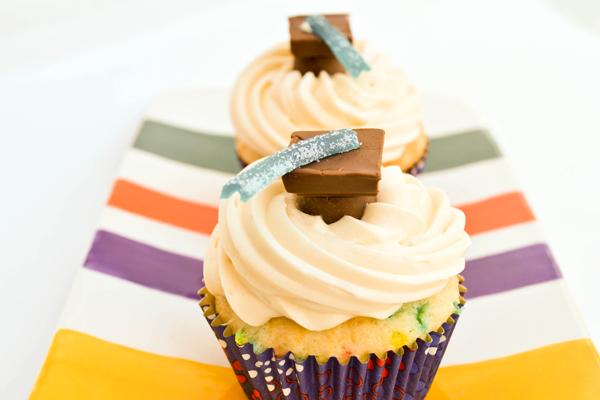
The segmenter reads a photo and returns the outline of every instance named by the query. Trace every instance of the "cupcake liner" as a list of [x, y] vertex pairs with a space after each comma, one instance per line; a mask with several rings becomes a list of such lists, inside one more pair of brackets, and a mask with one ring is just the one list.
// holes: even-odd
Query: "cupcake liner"
[[414, 176], [418, 175], [424, 170], [429, 153], [429, 145], [427, 145], [427, 146], [423, 155], [423, 156], [406, 171], [405, 172]]
[[[236, 345], [234, 331], [215, 313], [214, 298], [205, 288], [198, 293], [203, 297], [200, 303], [205, 316], [225, 353], [242, 388], [250, 400], [277, 400], [306, 400], [399, 399], [410, 400], [423, 399], [429, 390], [459, 316], [453, 313], [440, 328], [429, 333], [425, 340], [419, 339], [410, 346], [405, 346], [396, 352], [388, 351], [383, 359], [372, 353], [362, 361], [354, 356], [344, 363], [332, 356], [326, 363], [318, 363], [314, 355], [302, 360], [295, 358], [291, 352], [279, 357], [275, 355], [273, 349], [268, 349], [259, 354], [254, 352], [252, 344]], [[464, 304], [464, 286], [460, 285], [461, 294], [460, 309]]]

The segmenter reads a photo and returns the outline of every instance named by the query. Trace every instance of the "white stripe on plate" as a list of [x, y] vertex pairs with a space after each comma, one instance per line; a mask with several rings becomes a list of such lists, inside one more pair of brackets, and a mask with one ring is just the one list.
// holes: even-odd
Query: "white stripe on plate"
[[[166, 194], [191, 201], [218, 207], [220, 187], [228, 180], [229, 175], [214, 171], [191, 166], [148, 153], [140, 150], [132, 149], [128, 153], [122, 165], [120, 177]], [[420, 176], [426, 185], [442, 187], [448, 194], [453, 204], [462, 204], [475, 202], [492, 196], [515, 190], [508, 167], [504, 159], [495, 159], [480, 162], [449, 170], [426, 174]], [[197, 258], [204, 254], [207, 237], [120, 210], [108, 207], [100, 223], [102, 228], [129, 238], [172, 252]], [[474, 242], [469, 254], [469, 260], [506, 251], [543, 241], [535, 222], [507, 227], [480, 234], [474, 236]]]
[[[183, 229], [119, 209], [107, 206], [102, 215], [99, 224], [99, 228], [142, 243], [170, 252], [198, 259], [203, 259], [210, 236]], [[467, 255], [467, 261], [504, 252], [542, 242], [544, 241], [536, 221], [502, 228], [472, 236], [472, 243]]]
[[118, 174], [119, 177], [171, 196], [186, 200], [215, 206], [219, 205], [219, 197], [222, 186], [230, 179], [231, 175], [217, 171], [193, 166], [178, 162], [137, 149], [130, 149], [125, 156]]
[[[150, 189], [182, 199], [214, 206], [218, 206], [220, 189], [232, 175], [211, 170], [192, 166], [174, 161], [137, 149], [131, 149], [127, 154], [120, 168], [119, 177], [139, 184]], [[436, 186], [445, 190], [453, 204], [465, 204], [485, 199], [492, 196], [516, 190], [508, 165], [504, 159], [499, 158], [479, 162], [447, 170], [423, 174], [419, 178], [428, 186]]]
[[440, 137], [476, 129], [480, 129], [486, 126], [476, 114], [462, 102], [453, 99], [431, 94], [425, 94], [423, 98], [425, 113], [425, 128], [427, 133], [430, 138]]
[[155, 290], [104, 274], [82, 268], [77, 275], [61, 318], [60, 327], [72, 329], [135, 349], [162, 355], [183, 358], [216, 365], [228, 366], [228, 363], [212, 331], [204, 318], [196, 301]]
[[230, 123], [229, 110], [229, 89], [222, 87], [199, 88], [176, 90], [159, 97], [151, 104], [145, 112], [145, 118], [197, 132], [219, 135], [232, 136], [233, 128]]
[[536, 221], [532, 222], [524, 223], [501, 228], [471, 236], [472, 243], [467, 253], [467, 259], [470, 260], [501, 253], [539, 243], [545, 242]]
[[202, 260], [209, 242], [209, 236], [184, 229], [122, 210], [114, 207], [107, 206], [100, 217], [99, 228], [119, 235], [166, 251]]
[[[200, 310], [195, 301], [157, 291], [97, 272], [82, 268], [77, 277], [61, 319], [60, 327], [72, 329], [132, 348], [157, 354], [183, 358], [216, 365], [227, 366], [227, 362]], [[443, 361], [443, 365], [463, 364], [501, 357], [530, 350], [547, 345], [585, 337], [587, 336], [566, 293], [562, 279], [498, 294], [470, 300], [464, 310]]]
[[523, 352], [551, 344], [587, 337], [566, 289], [564, 281], [560, 279], [506, 292], [477, 298], [468, 301], [458, 323], [447, 351], [442, 361], [443, 365], [463, 364], [501, 357]]
[[504, 193], [517, 190], [511, 171], [505, 159], [501, 158], [482, 161], [451, 169], [421, 174], [418, 178], [427, 186], [435, 186], [444, 190], [447, 194], [452, 204], [465, 204], [481, 200]]

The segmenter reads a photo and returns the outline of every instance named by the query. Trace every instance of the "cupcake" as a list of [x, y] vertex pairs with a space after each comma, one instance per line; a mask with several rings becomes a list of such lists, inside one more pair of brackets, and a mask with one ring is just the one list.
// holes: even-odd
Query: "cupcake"
[[[247, 174], [232, 187], [248, 186], [257, 193], [234, 194], [220, 202], [218, 223], [211, 237], [204, 264], [205, 287], [200, 292], [202, 309], [226, 354], [243, 389], [249, 399], [362, 399], [423, 398], [430, 386], [464, 302], [461, 273], [470, 239], [464, 230], [465, 215], [451, 206], [446, 195], [439, 189], [425, 187], [417, 178], [402, 172], [398, 166], [381, 167], [381, 160], [372, 160], [380, 141], [368, 130], [357, 132], [362, 148], [324, 158], [316, 163], [297, 163], [298, 157], [315, 152], [289, 148], [296, 168], [282, 179], [274, 179], [280, 167], [268, 163], [275, 158], [283, 159], [281, 153], [248, 166], [241, 174]], [[365, 207], [359, 216], [345, 215], [328, 224], [324, 215], [312, 215], [302, 210], [302, 198], [311, 196], [313, 205], [345, 196], [355, 199]], [[296, 135], [296, 144], [307, 143], [330, 135]], [[327, 164], [317, 175], [311, 172], [318, 165]], [[362, 201], [373, 194], [373, 201]], [[367, 160], [357, 167], [358, 159]], [[311, 214], [319, 214], [317, 205]], [[330, 213], [326, 205], [321, 212]], [[330, 193], [322, 193], [325, 186]]]
[[[423, 168], [428, 146], [428, 140], [423, 127], [423, 108], [416, 90], [401, 71], [392, 65], [386, 57], [364, 42], [358, 41], [351, 47], [367, 66], [359, 75], [353, 76], [338, 60], [325, 41], [315, 34], [307, 32], [302, 27], [306, 17], [292, 17], [290, 21], [290, 42], [280, 43], [260, 55], [242, 70], [231, 93], [230, 108], [231, 120], [234, 128], [236, 152], [244, 165], [271, 154], [287, 146], [289, 132], [305, 130], [318, 130], [347, 127], [360, 128], [367, 127], [380, 128], [386, 130], [386, 144], [383, 155], [383, 161], [386, 166], [397, 165], [404, 171], [415, 174]], [[327, 15], [326, 18], [348, 44], [353, 41], [347, 15]]]

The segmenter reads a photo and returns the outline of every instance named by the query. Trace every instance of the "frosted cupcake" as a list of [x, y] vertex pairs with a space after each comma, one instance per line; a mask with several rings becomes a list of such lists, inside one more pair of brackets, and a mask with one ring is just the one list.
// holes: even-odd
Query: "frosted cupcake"
[[[380, 169], [375, 200], [366, 203], [360, 218], [347, 215], [328, 225], [321, 215], [310, 215], [299, 209], [301, 195], [287, 192], [286, 187], [299, 187], [277, 179], [245, 201], [237, 193], [222, 201], [219, 208], [219, 220], [205, 257], [204, 272], [206, 288], [201, 291], [204, 313], [226, 353], [241, 384], [250, 399], [316, 399], [328, 393], [334, 398], [361, 399], [368, 393], [374, 399], [401, 398], [406, 395], [422, 399], [430, 386], [464, 301], [460, 273], [464, 267], [466, 250], [470, 241], [464, 230], [466, 216], [459, 210], [452, 207], [442, 190], [426, 187], [415, 178], [394, 166]], [[345, 164], [335, 166], [345, 177], [354, 176], [356, 171], [345, 170], [359, 154], [357, 150], [334, 156], [300, 168], [308, 168], [345, 158]], [[344, 186], [344, 190], [364, 192], [370, 189], [357, 183]], [[355, 179], [368, 182], [363, 174]], [[255, 172], [251, 179], [262, 179]]]
[[[406, 172], [417, 173], [423, 168], [428, 146], [428, 142], [423, 126], [423, 110], [417, 91], [400, 70], [394, 67], [386, 57], [363, 42], [354, 43], [354, 48], [370, 68], [354, 77], [339, 63], [327, 46], [317, 35], [304, 32], [298, 27], [303, 17], [290, 18], [291, 41], [278, 44], [257, 57], [240, 74], [231, 94], [230, 109], [231, 119], [235, 132], [236, 152], [245, 165], [288, 146], [289, 132], [304, 130], [318, 130], [348, 127], [360, 128], [364, 127], [383, 128], [386, 132], [386, 145], [383, 156], [384, 165], [399, 165]], [[352, 40], [347, 16], [325, 16], [348, 41]]]

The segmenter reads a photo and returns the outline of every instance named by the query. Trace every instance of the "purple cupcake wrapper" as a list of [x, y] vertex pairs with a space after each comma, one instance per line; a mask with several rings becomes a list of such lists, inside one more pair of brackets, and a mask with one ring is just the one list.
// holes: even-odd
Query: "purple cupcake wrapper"
[[[411, 347], [405, 346], [397, 352], [389, 351], [383, 359], [372, 353], [363, 363], [354, 356], [345, 364], [339, 362], [337, 358], [332, 357], [324, 364], [318, 363], [315, 357], [311, 356], [301, 361], [296, 359], [291, 352], [279, 357], [275, 356], [273, 349], [268, 349], [259, 354], [255, 353], [252, 344], [238, 345], [235, 341], [235, 335], [227, 331], [228, 326], [218, 319], [214, 307], [214, 297], [204, 289], [200, 293], [203, 297], [201, 304], [205, 316], [221, 345], [246, 396], [250, 399], [304, 400], [399, 399], [409, 400], [424, 399], [432, 383], [458, 318], [458, 314], [454, 314], [436, 331], [429, 333], [425, 340], [419, 339]], [[461, 295], [461, 308], [464, 304], [464, 299]], [[461, 294], [465, 291], [461, 285]]]
[[429, 151], [429, 150], [428, 146], [423, 156], [405, 172], [407, 173], [416, 176], [418, 175], [424, 170], [426, 163]]

